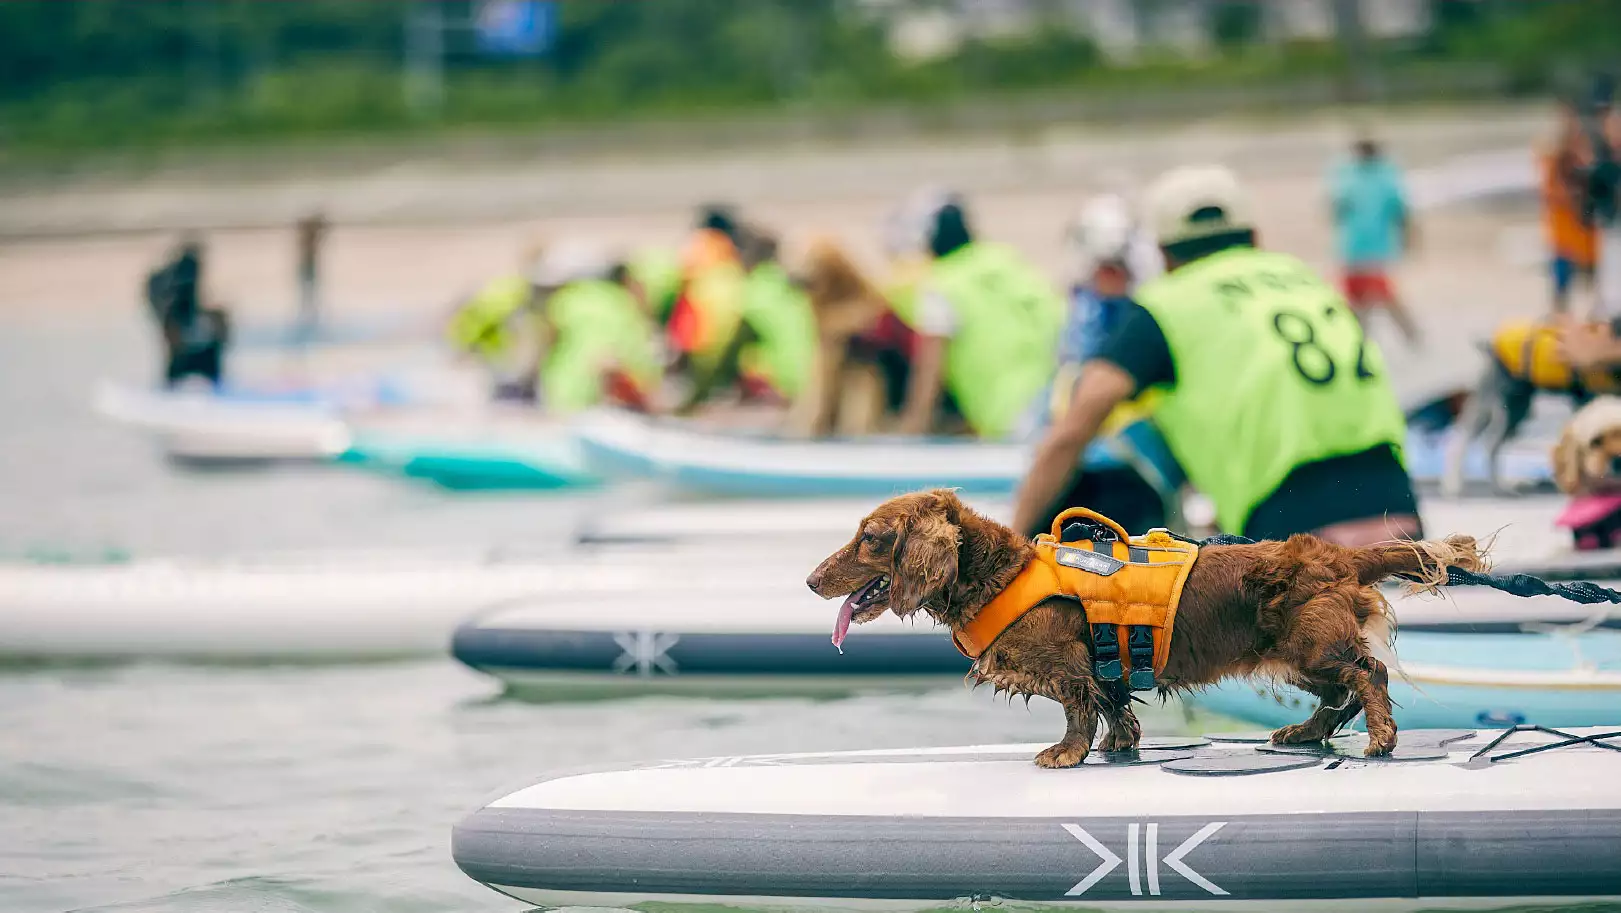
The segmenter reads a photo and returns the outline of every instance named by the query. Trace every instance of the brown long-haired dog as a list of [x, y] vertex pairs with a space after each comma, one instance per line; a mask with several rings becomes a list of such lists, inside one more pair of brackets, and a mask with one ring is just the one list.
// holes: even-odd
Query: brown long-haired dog
[[[1305, 534], [1280, 542], [1202, 547], [1184, 586], [1164, 670], [1157, 680], [1161, 695], [1194, 689], [1227, 677], [1263, 674], [1287, 681], [1319, 697], [1320, 705], [1308, 720], [1273, 732], [1276, 743], [1321, 742], [1365, 711], [1371, 756], [1390, 753], [1398, 740], [1387, 689], [1387, 666], [1376, 654], [1390, 658], [1390, 609], [1375, 584], [1399, 574], [1433, 587], [1444, 581], [1446, 566], [1483, 570], [1485, 562], [1472, 537], [1454, 536], [1443, 542], [1393, 542], [1362, 548], [1343, 548]], [[823, 598], [847, 596], [839, 624], [869, 622], [889, 610], [904, 618], [922, 611], [957, 634], [1036, 557], [1032, 541], [966, 507], [950, 490], [906, 494], [885, 502], [863, 520], [854, 539], [824, 560], [806, 581]], [[1053, 597], [1016, 620], [980, 654], [970, 675], [1010, 693], [1046, 697], [1064, 706], [1067, 726], [1063, 739], [1035, 757], [1043, 768], [1079, 765], [1090, 752], [1100, 715], [1109, 727], [1100, 747], [1107, 752], [1135, 748], [1141, 732], [1122, 682], [1101, 683], [1093, 675], [1089, 622], [1081, 604]]]
[[889, 310], [889, 302], [836, 243], [824, 238], [813, 241], [794, 275], [810, 299], [818, 330], [817, 361], [808, 386], [791, 407], [786, 423], [789, 433], [810, 437], [869, 434], [877, 431], [887, 410], [888, 395], [884, 378], [867, 346], [858, 341], [876, 328]]

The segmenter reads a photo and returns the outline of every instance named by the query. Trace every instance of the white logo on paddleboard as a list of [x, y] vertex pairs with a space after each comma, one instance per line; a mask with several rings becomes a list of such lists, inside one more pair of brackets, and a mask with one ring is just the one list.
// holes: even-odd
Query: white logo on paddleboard
[[[1160, 862], [1212, 895], [1229, 895], [1227, 891], [1205, 878], [1183, 860], [1189, 853], [1222, 828], [1228, 822], [1213, 822], [1207, 824], [1163, 857], [1158, 856], [1158, 823], [1149, 823], [1144, 826], [1134, 823], [1128, 825], [1126, 858], [1130, 891], [1133, 896], [1143, 896], [1143, 876], [1141, 860], [1147, 860], [1146, 882], [1149, 896], [1161, 895]], [[1066, 892], [1066, 896], [1079, 896], [1085, 893], [1121, 864], [1122, 859], [1077, 824], [1065, 824], [1061, 826], [1101, 860], [1096, 868]]]
[[638, 676], [649, 677], [659, 672], [669, 675], [678, 674], [678, 665], [666, 654], [680, 639], [679, 634], [664, 634], [645, 630], [634, 632], [620, 632], [612, 637], [623, 652], [612, 664], [612, 670], [617, 674], [624, 674], [634, 671]]

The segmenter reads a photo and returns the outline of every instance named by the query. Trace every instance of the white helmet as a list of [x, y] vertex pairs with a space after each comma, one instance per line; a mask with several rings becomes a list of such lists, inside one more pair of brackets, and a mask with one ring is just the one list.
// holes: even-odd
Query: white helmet
[[1249, 199], [1236, 175], [1230, 169], [1217, 165], [1178, 167], [1164, 174], [1151, 185], [1147, 193], [1146, 206], [1147, 215], [1160, 244], [1168, 245], [1255, 228]]
[[1117, 263], [1126, 266], [1135, 281], [1140, 282], [1152, 278], [1163, 271], [1163, 258], [1153, 241], [1139, 226], [1133, 214], [1131, 204], [1123, 194], [1111, 192], [1097, 195], [1087, 201], [1068, 228], [1067, 236], [1078, 257], [1078, 269], [1081, 275], [1089, 275], [1105, 263]]

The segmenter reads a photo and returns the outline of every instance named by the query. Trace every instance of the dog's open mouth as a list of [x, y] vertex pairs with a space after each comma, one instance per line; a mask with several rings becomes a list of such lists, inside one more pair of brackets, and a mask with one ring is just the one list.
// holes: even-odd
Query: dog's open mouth
[[831, 640], [842, 654], [842, 643], [845, 639], [852, 622], [857, 613], [865, 613], [883, 600], [887, 599], [890, 588], [890, 579], [888, 575], [879, 575], [869, 581], [847, 597], [840, 607]]

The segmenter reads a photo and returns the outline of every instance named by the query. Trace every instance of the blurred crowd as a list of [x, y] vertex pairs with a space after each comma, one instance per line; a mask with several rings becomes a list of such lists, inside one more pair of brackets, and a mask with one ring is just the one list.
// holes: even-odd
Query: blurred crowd
[[[869, 278], [835, 238], [814, 239], [798, 257], [784, 257], [780, 233], [727, 203], [701, 206], [687, 236], [665, 245], [627, 250], [586, 238], [557, 238], [531, 244], [517, 264], [455, 304], [445, 331], [447, 344], [488, 371], [492, 398], [527, 403], [556, 416], [607, 404], [644, 413], [756, 423], [765, 412], [777, 432], [806, 437], [888, 434], [1041, 439], [1086, 390], [1086, 367], [1101, 360], [1125, 370], [1131, 381], [1104, 397], [1106, 412], [1084, 438], [1123, 441], [1132, 465], [1124, 480], [1090, 472], [1093, 489], [1068, 493], [1069, 503], [1096, 503], [1118, 489], [1178, 487], [1188, 455], [1165, 453], [1163, 394], [1178, 384], [1186, 355], [1175, 354], [1180, 311], [1144, 315], [1138, 290], [1165, 287], [1191, 264], [1232, 247], [1254, 250], [1263, 246], [1242, 188], [1225, 168], [1178, 168], [1137, 194], [1118, 189], [1084, 200], [1065, 231], [1077, 267], [1063, 291], [1014, 248], [980, 235], [968, 200], [945, 188], [922, 188], [894, 207], [884, 221], [885, 276]], [[1621, 313], [1616, 287], [1615, 192], [1621, 119], [1609, 104], [1614, 89], [1601, 77], [1588, 92], [1560, 101], [1558, 127], [1539, 154], [1551, 281], [1550, 307], [1498, 333], [1498, 349], [1525, 345], [1496, 359], [1512, 373], [1518, 358], [1531, 385], [1557, 389], [1587, 377], [1578, 395], [1606, 392], [1621, 373], [1621, 325], [1600, 318]], [[1423, 345], [1417, 324], [1393, 277], [1397, 263], [1416, 248], [1418, 231], [1400, 170], [1366, 130], [1325, 174], [1325, 215], [1333, 221], [1340, 274], [1328, 282], [1358, 324], [1352, 357], [1357, 377], [1373, 377], [1377, 353], [1359, 327], [1376, 314], [1387, 314], [1412, 348]], [[192, 236], [149, 279], [146, 296], [166, 346], [165, 382], [196, 376], [219, 383], [231, 324], [221, 306], [206, 299], [204, 243]], [[1295, 369], [1310, 384], [1326, 385], [1338, 369], [1331, 352], [1319, 364], [1318, 317], [1279, 311], [1270, 330], [1292, 348]], [[316, 213], [297, 226], [301, 326], [313, 329], [320, 319], [320, 254], [328, 223]], [[1151, 510], [1125, 525], [1157, 525]], [[1156, 431], [1132, 439], [1145, 422]]]

